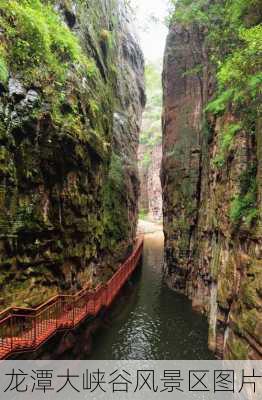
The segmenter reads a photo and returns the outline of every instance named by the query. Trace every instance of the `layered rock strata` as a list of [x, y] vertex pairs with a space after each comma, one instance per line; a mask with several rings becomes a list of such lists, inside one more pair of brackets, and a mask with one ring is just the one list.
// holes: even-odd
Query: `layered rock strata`
[[[236, 114], [229, 109], [215, 116], [205, 114], [204, 109], [214, 94], [216, 85], [214, 71], [210, 57], [210, 52], [205, 40], [208, 30], [195, 24], [186, 24], [173, 23], [170, 28], [165, 53], [163, 83], [164, 90], [162, 179], [165, 244], [165, 266], [167, 281], [172, 288], [190, 297], [193, 307], [209, 317], [209, 347], [220, 357], [235, 359], [262, 359], [262, 241], [261, 218], [261, 120], [255, 120], [254, 134], [243, 128], [239, 129], [224, 160], [223, 166], [219, 165], [218, 153], [225, 126], [235, 126], [243, 119], [244, 111]], [[249, 213], [236, 220], [236, 213], [248, 203]], [[244, 205], [238, 203], [242, 198], [246, 199]], [[250, 200], [257, 188], [255, 200]]]
[[121, 260], [134, 239], [137, 217], [138, 175], [136, 162], [139, 131], [142, 111], [145, 102], [143, 78], [143, 57], [132, 29], [130, 16], [124, 1], [103, 0], [69, 1], [62, 0], [49, 2], [40, 1], [7, 1], [0, 9], [1, 30], [0, 43], [0, 267], [1, 305], [35, 305], [61, 290], [79, 290], [94, 276], [101, 259], [111, 254], [111, 266], [116, 266], [115, 254]]

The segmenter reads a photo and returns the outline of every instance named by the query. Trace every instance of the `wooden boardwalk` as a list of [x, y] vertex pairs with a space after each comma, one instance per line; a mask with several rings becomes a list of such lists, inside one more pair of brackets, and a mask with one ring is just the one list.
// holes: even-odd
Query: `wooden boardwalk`
[[17, 352], [29, 351], [36, 350], [59, 330], [75, 328], [80, 322], [90, 316], [94, 317], [100, 312], [102, 308], [109, 308], [116, 296], [135, 270], [141, 257], [143, 249], [143, 239], [139, 238], [132, 253], [106, 284], [98, 287], [92, 291], [84, 289], [74, 295], [58, 295], [54, 297], [47, 302], [34, 309], [30, 308], [10, 308], [4, 311], [0, 315], [0, 359], [5, 359]]

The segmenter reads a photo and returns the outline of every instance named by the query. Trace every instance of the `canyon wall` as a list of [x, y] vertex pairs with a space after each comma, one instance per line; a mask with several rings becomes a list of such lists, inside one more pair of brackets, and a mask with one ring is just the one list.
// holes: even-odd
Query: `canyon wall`
[[[139, 189], [137, 165], [137, 149], [142, 110], [145, 103], [143, 75], [144, 67], [143, 57], [135, 36], [125, 1], [120, 0], [52, 1], [38, 1], [7, 1], [0, 9], [1, 34], [0, 39], [0, 264], [1, 306], [14, 305], [35, 305], [61, 290], [75, 290], [81, 288], [101, 270], [106, 274], [110, 274], [120, 260], [124, 258], [134, 239], [137, 219], [137, 201]], [[101, 263], [101, 259], [109, 261]]]
[[[244, 39], [231, 32], [231, 42], [235, 40], [239, 57], [246, 57], [249, 48], [249, 62], [238, 67], [242, 74], [238, 88], [233, 86], [239, 77], [235, 72], [230, 75], [231, 57], [236, 70], [238, 61], [227, 45], [222, 32], [230, 32], [224, 30], [215, 36], [217, 27], [223, 27], [224, 20], [229, 26], [236, 2], [229, 2], [232, 8], [227, 9], [226, 2], [204, 2], [198, 7], [201, 13], [197, 14], [189, 2], [179, 1], [171, 24], [165, 51], [163, 80], [164, 96], [163, 127], [163, 159], [161, 175], [162, 179], [165, 244], [165, 271], [168, 284], [176, 290], [187, 295], [192, 301], [193, 307], [209, 317], [209, 346], [219, 358], [244, 359], [262, 359], [262, 263], [261, 188], [262, 183], [261, 168], [261, 119], [258, 108], [257, 83], [254, 79], [254, 93], [248, 91], [244, 76], [248, 64], [252, 65], [250, 79], [258, 74], [258, 69], [261, 65], [256, 58], [256, 52], [251, 52], [249, 46], [252, 40], [247, 45]], [[256, 30], [257, 37], [262, 37], [256, 25], [259, 21], [259, 12], [254, 3], [252, 8], [240, 12], [246, 34], [250, 38]], [[220, 64], [213, 62], [220, 56], [214, 53], [216, 49], [223, 55]], [[237, 96], [240, 92], [242, 96], [241, 101]], [[227, 56], [229, 61], [223, 65]], [[221, 65], [219, 74], [217, 65]], [[202, 2], [196, 2], [196, 7]], [[223, 78], [226, 84], [223, 88]]]

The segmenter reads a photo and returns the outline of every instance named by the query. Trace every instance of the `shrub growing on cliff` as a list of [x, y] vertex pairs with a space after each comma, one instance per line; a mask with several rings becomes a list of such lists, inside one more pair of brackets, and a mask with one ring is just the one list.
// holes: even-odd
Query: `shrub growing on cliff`
[[8, 71], [5, 59], [1, 58], [0, 59], [0, 82], [5, 83], [7, 81], [8, 77]]
[[206, 31], [206, 43], [209, 49], [210, 54], [210, 58], [213, 62], [217, 70], [218, 89], [215, 98], [207, 107], [208, 111], [217, 113], [223, 111], [230, 104], [237, 108], [245, 104], [249, 107], [261, 90], [262, 76], [261, 70], [262, 32], [262, 27], [259, 20], [259, 0], [252, 0], [248, 2], [244, 0], [233, 0], [210, 3], [210, 0], [173, 0], [172, 2], [175, 6], [175, 10], [172, 15], [172, 19], [185, 26], [195, 23]]
[[150, 151], [147, 151], [144, 155], [142, 161], [142, 165], [145, 169], [149, 167], [152, 161], [151, 155]]
[[[241, 129], [249, 135], [255, 135], [255, 123], [259, 117], [259, 100], [261, 95], [262, 79], [262, 41], [261, 0], [224, 0], [220, 1], [198, 0], [173, 0], [174, 9], [170, 20], [187, 27], [198, 26], [200, 34], [204, 34], [206, 47], [209, 60], [213, 63], [213, 67], [216, 74], [217, 87], [213, 97], [206, 107], [206, 113], [222, 117], [220, 121], [228, 121], [227, 115], [234, 115], [236, 122], [232, 123], [224, 122], [225, 126], [221, 128], [216, 156], [213, 160], [213, 166], [221, 168], [225, 162], [233, 145], [235, 137]], [[238, 224], [242, 222], [249, 225], [255, 220], [258, 214], [256, 206], [257, 189], [256, 174], [249, 170], [243, 173], [240, 184], [240, 193], [232, 200], [230, 210], [230, 218], [233, 223]], [[245, 180], [247, 184], [243, 185], [243, 176], [246, 176]], [[252, 164], [256, 164], [255, 159]]]
[[6, 61], [6, 56], [5, 52], [4, 47], [0, 45], [0, 81], [1, 83], [5, 83], [7, 81], [8, 77], [8, 69]]
[[240, 179], [240, 193], [232, 200], [230, 210], [230, 218], [233, 223], [243, 222], [248, 226], [250, 226], [258, 216], [258, 211], [256, 207], [257, 193], [256, 170], [255, 166], [250, 166], [246, 171], [241, 174]]
[[217, 76], [219, 85], [220, 99], [223, 91], [227, 88], [230, 88], [230, 94], [225, 101], [225, 106], [229, 100], [235, 108], [246, 106], [250, 108], [256, 101], [258, 95], [261, 90], [262, 78], [261, 66], [262, 38], [262, 26], [259, 25], [251, 28], [240, 28], [238, 34], [238, 38], [241, 44], [237, 49], [232, 52], [224, 61], [219, 69]]
[[256, 207], [256, 200], [255, 189], [254, 187], [252, 191], [247, 193], [244, 197], [238, 196], [232, 201], [230, 209], [230, 218], [232, 222], [236, 223], [240, 222], [244, 222], [249, 226], [251, 225], [254, 220], [258, 217], [258, 211]]
[[53, 6], [45, 2], [38, 0], [0, 0], [0, 23], [3, 30], [5, 51], [6, 55], [4, 63], [12, 65], [12, 69], [14, 73], [18, 72], [23, 75], [24, 79], [32, 81], [42, 79], [54, 81], [63, 81], [66, 77], [68, 65], [75, 65], [76, 69], [79, 68], [88, 72], [90, 62], [82, 52], [80, 45], [77, 38], [61, 20], [59, 16], [54, 10]]
[[219, 146], [219, 150], [217, 155], [213, 161], [213, 165], [219, 167], [223, 166], [226, 158], [226, 155], [230, 149], [232, 145], [234, 137], [241, 128], [242, 127], [241, 123], [228, 123], [222, 130], [220, 134]]
[[[110, 87], [104, 86], [94, 58], [87, 56], [84, 49], [82, 49], [77, 35], [71, 31], [54, 7], [54, 1], [34, 0], [0, 0], [0, 24], [2, 33], [0, 49], [0, 82], [6, 84], [9, 75], [17, 78], [25, 88], [39, 89], [39, 96], [41, 100], [35, 107], [29, 117], [34, 118], [40, 118], [47, 113], [51, 116], [53, 124], [60, 130], [60, 134], [69, 135], [85, 143], [89, 142], [95, 150], [104, 153], [108, 151], [101, 136], [108, 131], [108, 122], [104, 116], [103, 106], [107, 111], [107, 105], [110, 101]], [[83, 118], [82, 113], [88, 113], [90, 120]], [[84, 160], [84, 155], [77, 154]], [[93, 91], [94, 86], [97, 90]]]

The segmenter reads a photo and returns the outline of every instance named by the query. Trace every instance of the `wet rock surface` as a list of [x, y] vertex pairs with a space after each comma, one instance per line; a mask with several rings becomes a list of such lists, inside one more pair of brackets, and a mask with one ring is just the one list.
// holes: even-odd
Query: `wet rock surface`
[[[229, 156], [223, 168], [215, 168], [214, 161], [220, 138], [222, 127], [226, 121], [235, 121], [242, 116], [228, 113], [203, 123], [204, 108], [214, 92], [214, 74], [208, 59], [208, 50], [205, 46], [205, 32], [196, 25], [186, 28], [174, 23], [170, 29], [166, 47], [163, 78], [164, 92], [162, 184], [163, 189], [165, 248], [165, 266], [167, 281], [172, 288], [187, 295], [192, 301], [193, 307], [209, 317], [209, 346], [220, 357], [236, 359], [261, 359], [262, 355], [261, 341], [262, 333], [262, 299], [261, 295], [262, 273], [261, 244], [261, 123], [257, 121], [256, 133], [253, 139], [245, 129], [238, 133]], [[258, 189], [257, 208], [258, 212], [256, 220], [250, 225], [244, 220], [236, 225], [230, 216], [233, 198], [240, 192], [242, 178], [253, 164], [257, 170], [255, 177]], [[198, 65], [202, 66], [201, 72], [193, 73]]]
[[[2, 292], [1, 299], [3, 305], [35, 305], [61, 290], [78, 290], [89, 281], [97, 281], [96, 268], [103, 274], [127, 254], [134, 240], [137, 218], [138, 176], [136, 158], [142, 110], [144, 106], [143, 57], [132, 30], [131, 19], [123, 1], [54, 1], [55, 14], [49, 10], [50, 15], [45, 33], [41, 31], [41, 25], [34, 20], [30, 26], [39, 42], [47, 31], [52, 40], [65, 40], [63, 53], [58, 45], [50, 54], [42, 54], [32, 36], [28, 37], [22, 21], [30, 14], [17, 5], [12, 18], [17, 21], [17, 36], [22, 30], [32, 54], [19, 54], [21, 65], [12, 57], [16, 44], [4, 29], [2, 34], [5, 45], [5, 55], [8, 60], [8, 74], [1, 83], [0, 103], [0, 283]], [[13, 30], [12, 21], [9, 17], [10, 10], [5, 7], [3, 17]], [[48, 23], [57, 21], [49, 32]], [[56, 37], [52, 36], [54, 29], [58, 29]], [[40, 7], [47, 7], [45, 2], [40, 2]]]

